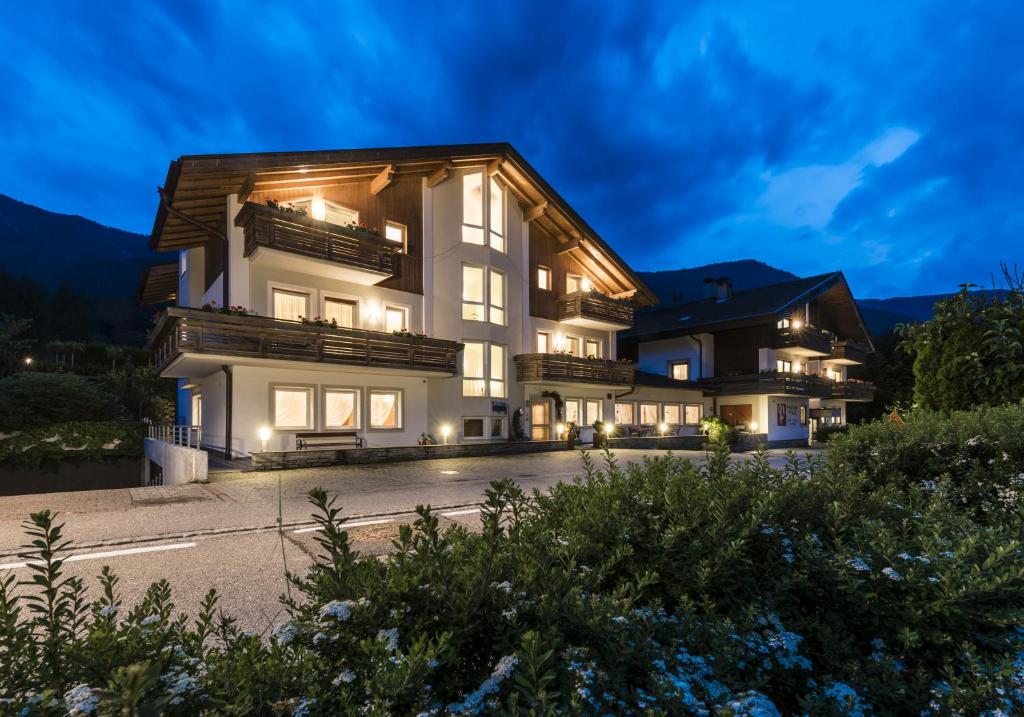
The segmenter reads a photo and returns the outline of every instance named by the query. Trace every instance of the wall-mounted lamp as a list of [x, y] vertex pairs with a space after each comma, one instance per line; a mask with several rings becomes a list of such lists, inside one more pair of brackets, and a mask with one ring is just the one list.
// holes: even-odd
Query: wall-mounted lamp
[[261, 426], [258, 430], [258, 436], [261, 442], [261, 449], [263, 452], [267, 452], [268, 442], [272, 434], [272, 429], [268, 426]]
[[447, 423], [440, 425], [440, 431], [445, 445], [449, 444], [449, 437], [451, 433], [451, 425]]
[[750, 428], [751, 432], [757, 432], [760, 425], [756, 422], [751, 422], [750, 424]]
[[796, 330], [801, 329], [803, 325], [803, 321], [799, 319], [793, 319], [791, 322], [791, 327]]
[[591, 291], [592, 287], [592, 283], [590, 279], [584, 276], [581, 281], [581, 287], [582, 291], [587, 292]]
[[321, 220], [325, 220], [326, 216], [326, 203], [324, 199], [320, 197], [313, 197], [311, 201], [311, 214], [314, 219]]

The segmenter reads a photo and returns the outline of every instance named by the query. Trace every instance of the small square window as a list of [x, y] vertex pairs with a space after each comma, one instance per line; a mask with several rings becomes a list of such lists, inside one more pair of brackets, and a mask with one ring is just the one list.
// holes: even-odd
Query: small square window
[[465, 418], [463, 421], [463, 436], [468, 439], [475, 438], [484, 438], [484, 418]]
[[404, 307], [387, 306], [385, 309], [385, 332], [408, 331], [408, 326], [407, 311]]
[[698, 405], [686, 405], [684, 410], [685, 414], [684, 416], [686, 425], [699, 425], [702, 411], [702, 406]]
[[675, 361], [670, 364], [670, 376], [675, 380], [685, 381], [689, 380], [689, 361]]
[[377, 429], [392, 429], [396, 430], [402, 428], [402, 397], [400, 391], [390, 390], [371, 390], [369, 406], [370, 418], [370, 427]]
[[640, 423], [644, 425], [653, 425], [658, 423], [658, 403], [640, 403]]
[[274, 428], [285, 430], [308, 430], [312, 428], [312, 389], [305, 387], [285, 387], [279, 386], [272, 389], [272, 414]]
[[537, 284], [539, 289], [544, 290], [551, 290], [552, 286], [552, 273], [550, 269], [546, 267], [538, 267], [537, 272]]
[[679, 404], [665, 404], [663, 407], [663, 419], [665, 423], [672, 425], [678, 425], [680, 422], [680, 408]]
[[359, 391], [351, 389], [325, 389], [323, 397], [324, 401], [324, 428], [329, 430], [350, 429], [359, 429]]
[[581, 291], [583, 287], [583, 280], [582, 276], [573, 274], [567, 274], [566, 279], [566, 291], [570, 294]]
[[406, 226], [390, 220], [386, 222], [384, 238], [390, 243], [404, 252], [406, 248], [406, 240], [407, 230]]

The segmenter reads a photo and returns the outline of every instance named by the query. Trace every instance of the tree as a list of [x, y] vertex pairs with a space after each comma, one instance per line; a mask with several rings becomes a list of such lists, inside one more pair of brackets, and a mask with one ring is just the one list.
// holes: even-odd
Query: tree
[[872, 402], [848, 404], [850, 423], [876, 419], [894, 409], [907, 406], [913, 402], [914, 394], [914, 356], [904, 348], [902, 337], [894, 330], [873, 339], [875, 349], [857, 375], [875, 384], [876, 390]]
[[964, 284], [958, 294], [935, 303], [933, 319], [923, 323], [898, 327], [906, 349], [914, 354], [915, 401], [919, 406], [928, 409], [947, 411], [982, 405], [999, 405], [1024, 400], [1024, 282], [1004, 266], [1003, 271], [1009, 290], [1002, 293], [981, 294], [969, 291], [974, 285]]
[[30, 319], [21, 319], [5, 313], [0, 313], [0, 376], [7, 376], [18, 370], [32, 343], [22, 336], [30, 329], [32, 323]]

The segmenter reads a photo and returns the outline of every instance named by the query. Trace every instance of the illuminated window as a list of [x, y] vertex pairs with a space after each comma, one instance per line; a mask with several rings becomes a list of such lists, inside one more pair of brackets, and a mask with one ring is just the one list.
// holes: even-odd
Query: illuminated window
[[629, 402], [625, 403], [616, 402], [614, 410], [615, 418], [615, 424], [620, 425], [631, 425], [634, 421], [634, 404]]
[[404, 331], [408, 331], [408, 311], [403, 307], [385, 306], [385, 331], [389, 332]]
[[786, 329], [790, 328], [790, 320], [787, 316], [787, 318], [780, 319], [777, 323], [777, 329]]
[[489, 385], [490, 393], [491, 397], [504, 398], [506, 394], [505, 372], [506, 368], [505, 363], [505, 348], [500, 345], [490, 344], [489, 371], [490, 380]]
[[702, 405], [686, 405], [684, 409], [684, 418], [686, 425], [695, 425], [699, 424], [702, 412]]
[[359, 425], [359, 391], [352, 389], [324, 389], [324, 428], [329, 430], [346, 429], [357, 429]]
[[675, 361], [670, 363], [670, 374], [673, 379], [684, 381], [689, 380], [689, 361]]
[[664, 404], [663, 409], [663, 419], [665, 423], [676, 425], [680, 423], [680, 408], [679, 404]]
[[601, 342], [591, 339], [586, 339], [584, 351], [586, 357], [600, 358], [602, 357], [601, 346]]
[[275, 288], [272, 292], [273, 296], [273, 312], [274, 318], [284, 320], [297, 321], [310, 316], [309, 306], [310, 298], [308, 294]]
[[536, 349], [538, 353], [549, 353], [552, 347], [551, 338], [551, 333], [543, 331], [538, 331], [536, 341], [537, 345]]
[[312, 430], [312, 388], [302, 387], [274, 386], [271, 391], [273, 424], [275, 428], [285, 430]]
[[402, 399], [401, 392], [396, 390], [371, 389], [369, 395], [370, 428], [379, 429], [402, 429]]
[[200, 393], [194, 393], [191, 397], [191, 427], [197, 429], [202, 427], [202, 397]]
[[465, 341], [462, 352], [463, 368], [463, 396], [486, 396], [485, 373], [485, 343], [479, 342]]
[[640, 403], [640, 423], [644, 425], [653, 425], [658, 423], [658, 403]]
[[489, 182], [489, 212], [490, 246], [501, 252], [505, 252], [504, 211], [504, 190], [498, 181], [492, 177]]
[[485, 275], [483, 267], [463, 265], [462, 270], [462, 319], [473, 321], [484, 321], [484, 279]]
[[583, 286], [583, 280], [582, 276], [574, 274], [567, 274], [566, 279], [566, 292], [571, 294], [582, 290]]
[[582, 344], [580, 337], [570, 336], [566, 336], [565, 341], [565, 349], [573, 356], [580, 357]]
[[392, 221], [386, 221], [384, 239], [402, 251], [406, 250], [406, 238], [407, 230], [406, 226]]
[[551, 290], [552, 286], [552, 273], [550, 269], [546, 267], [538, 267], [537, 272], [537, 284], [539, 289], [546, 290]]
[[592, 424], [596, 421], [603, 420], [603, 402], [599, 399], [587, 399], [585, 403], [586, 413], [586, 417], [585, 419], [588, 424]]
[[578, 399], [566, 399], [564, 403], [565, 421], [579, 424], [582, 416], [581, 413], [581, 401]]
[[505, 320], [505, 278], [503, 273], [493, 269], [489, 269], [489, 321], [494, 324], [504, 325]]
[[464, 243], [485, 245], [483, 223], [483, 173], [472, 173], [463, 175], [463, 220], [462, 235]]
[[777, 371], [781, 373], [792, 373], [792, 362], [788, 360], [781, 359], [777, 359]]
[[332, 320], [336, 322], [339, 327], [351, 328], [355, 328], [357, 324], [357, 302], [350, 300], [331, 298], [325, 298], [324, 317], [329, 323]]

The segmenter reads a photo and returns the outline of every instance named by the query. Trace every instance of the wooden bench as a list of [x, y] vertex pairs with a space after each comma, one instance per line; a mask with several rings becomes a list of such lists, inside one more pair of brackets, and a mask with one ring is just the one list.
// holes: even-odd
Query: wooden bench
[[311, 447], [354, 446], [358, 448], [364, 447], [366, 441], [354, 430], [344, 430], [340, 431], [320, 432], [308, 432], [296, 433], [296, 450], [302, 450]]

